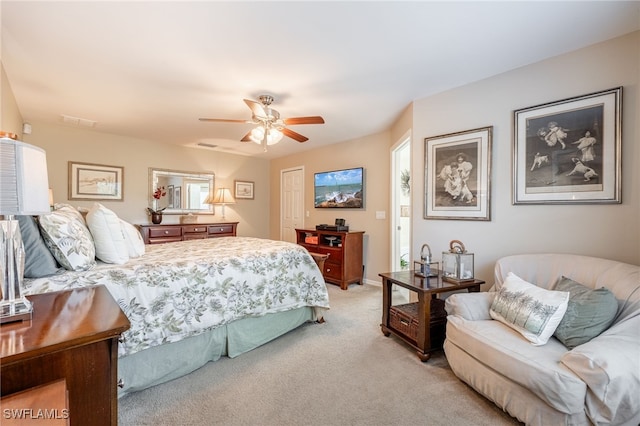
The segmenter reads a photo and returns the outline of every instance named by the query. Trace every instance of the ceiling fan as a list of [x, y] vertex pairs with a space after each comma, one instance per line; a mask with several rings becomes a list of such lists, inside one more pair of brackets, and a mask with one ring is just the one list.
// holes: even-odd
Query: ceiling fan
[[269, 95], [262, 95], [258, 98], [260, 102], [244, 99], [244, 101], [251, 110], [252, 114], [251, 120], [233, 119], [201, 118], [198, 120], [209, 122], [243, 123], [254, 124], [258, 126], [246, 134], [241, 140], [243, 142], [254, 142], [263, 145], [265, 150], [268, 145], [272, 145], [280, 141], [284, 135], [299, 142], [306, 142], [308, 138], [286, 127], [291, 125], [312, 124], [324, 124], [324, 119], [320, 116], [295, 117], [282, 119], [278, 111], [269, 107], [274, 99]]

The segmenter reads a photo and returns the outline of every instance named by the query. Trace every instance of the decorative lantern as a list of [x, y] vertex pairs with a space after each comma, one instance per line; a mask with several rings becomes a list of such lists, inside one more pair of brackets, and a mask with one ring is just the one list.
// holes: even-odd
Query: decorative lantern
[[[416, 276], [425, 277], [436, 277], [438, 274], [438, 262], [432, 262], [432, 254], [429, 245], [425, 243], [421, 249], [420, 261], [414, 261], [414, 272]], [[428, 250], [425, 254], [425, 247]]]
[[473, 253], [467, 253], [464, 244], [458, 240], [452, 240], [450, 243], [450, 251], [442, 253], [443, 272], [442, 276], [444, 281], [459, 283], [474, 280], [474, 257]]

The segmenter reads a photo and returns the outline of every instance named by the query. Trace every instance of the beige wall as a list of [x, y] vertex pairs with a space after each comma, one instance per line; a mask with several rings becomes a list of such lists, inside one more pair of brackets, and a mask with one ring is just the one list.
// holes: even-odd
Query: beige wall
[[22, 136], [22, 116], [21, 116], [14, 96], [3, 66], [0, 61], [0, 130], [11, 133], [15, 133], [20, 139]]
[[[309, 216], [305, 218], [305, 227], [314, 229], [315, 225], [325, 223], [333, 225], [335, 218], [344, 218], [350, 229], [364, 231], [364, 248], [365, 280], [379, 282], [378, 273], [387, 271], [389, 263], [389, 204], [390, 134], [386, 132], [273, 160], [272, 159], [270, 181], [272, 192], [270, 207], [271, 214], [270, 229], [270, 238], [280, 239], [280, 171], [304, 165], [304, 207]], [[313, 201], [313, 185], [314, 173], [363, 166], [365, 170], [365, 209], [315, 209]], [[376, 219], [376, 211], [385, 211], [386, 220]]]
[[[418, 194], [424, 194], [424, 138], [479, 127], [494, 126], [491, 183], [491, 222], [423, 220], [423, 195], [413, 201], [413, 252], [425, 241], [438, 253], [447, 250], [450, 240], [459, 239], [475, 254], [476, 276], [491, 282], [493, 278], [493, 265], [500, 256], [529, 252], [559, 252], [584, 254], [640, 264], [640, 172], [637, 167], [640, 163], [640, 112], [638, 87], [639, 79], [640, 32], [560, 56], [417, 101], [414, 105], [413, 130], [413, 186]], [[576, 205], [512, 205], [511, 189], [512, 135], [512, 112], [517, 109], [608, 89], [623, 85], [622, 170], [622, 204]]]
[[[32, 122], [33, 134], [22, 137], [24, 141], [46, 149], [50, 186], [54, 189], [54, 202], [68, 202], [75, 206], [91, 207], [92, 201], [68, 201], [68, 161], [74, 161], [124, 167], [124, 201], [100, 201], [107, 207], [113, 210], [122, 218], [132, 223], [149, 223], [145, 209], [149, 202], [148, 171], [149, 167], [200, 172], [213, 172], [216, 177], [215, 187], [226, 186], [232, 188], [234, 179], [255, 181], [255, 200], [238, 200], [236, 204], [225, 206], [226, 221], [239, 221], [238, 235], [268, 238], [269, 212], [266, 208], [270, 195], [270, 189], [268, 183], [269, 161], [201, 149], [159, 144], [150, 141], [101, 133], [96, 131], [73, 128], [62, 125], [52, 125]], [[199, 221], [222, 221], [220, 207], [216, 206], [216, 216], [200, 215]], [[179, 215], [164, 215], [163, 223], [179, 223]]]
[[[320, 223], [332, 223], [336, 217], [344, 217], [352, 229], [366, 230], [365, 247], [366, 280], [378, 282], [377, 274], [389, 268], [389, 193], [390, 147], [408, 132], [412, 135], [412, 249], [416, 254], [424, 242], [429, 242], [437, 261], [452, 239], [461, 239], [476, 258], [476, 276], [491, 282], [495, 260], [504, 255], [528, 252], [567, 252], [591, 255], [640, 264], [640, 170], [634, 166], [640, 164], [640, 97], [638, 93], [640, 78], [640, 32], [566, 54], [420, 100], [407, 107], [389, 131], [268, 162], [198, 149], [159, 145], [149, 141], [90, 132], [61, 126], [33, 124], [33, 133], [23, 139], [47, 150], [50, 180], [57, 203], [67, 199], [67, 160], [125, 166], [125, 201], [104, 203], [132, 223], [147, 221], [144, 211], [148, 198], [148, 166], [199, 171], [214, 171], [220, 183], [231, 184], [234, 179], [255, 180], [256, 200], [242, 200], [227, 209], [228, 220], [240, 220], [239, 234], [278, 239], [280, 230], [280, 170], [300, 166], [305, 168], [305, 210], [310, 211], [304, 225], [311, 228]], [[511, 205], [512, 122], [513, 110], [611, 88], [623, 85], [622, 204], [578, 205]], [[423, 220], [424, 174], [424, 138], [489, 125], [494, 126], [491, 183], [491, 221]], [[363, 210], [313, 209], [313, 174], [316, 172], [361, 166], [366, 170], [366, 204]], [[2, 123], [10, 124], [3, 130], [21, 133], [21, 117], [2, 71]], [[375, 220], [376, 211], [384, 211], [387, 219]]]

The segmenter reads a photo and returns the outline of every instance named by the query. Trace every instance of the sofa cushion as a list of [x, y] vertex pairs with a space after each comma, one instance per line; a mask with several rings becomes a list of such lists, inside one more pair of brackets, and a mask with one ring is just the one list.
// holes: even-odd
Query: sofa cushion
[[589, 389], [586, 396], [586, 411], [593, 424], [621, 424], [635, 425], [640, 424], [640, 398], [638, 397], [640, 388], [640, 316], [636, 316], [614, 324], [600, 335], [564, 354], [561, 359], [561, 363], [567, 367], [577, 375], [585, 382]]
[[469, 321], [454, 315], [447, 318], [446, 338], [448, 343], [453, 345], [477, 360], [488, 368], [528, 389], [542, 400], [559, 411], [568, 414], [584, 412], [584, 404], [587, 387], [579, 377], [559, 362], [568, 349], [553, 337], [543, 346], [536, 346], [524, 339], [518, 332], [496, 320]]
[[129, 255], [128, 248], [125, 241], [125, 235], [119, 218], [117, 214], [99, 203], [94, 203], [90, 210], [86, 213], [86, 222], [94, 240], [95, 246], [96, 257], [106, 263], [121, 264], [126, 263], [129, 259]]
[[36, 219], [32, 216], [16, 216], [18, 220], [21, 234], [25, 251], [25, 261], [24, 278], [39, 278], [48, 276], [54, 274], [60, 270], [58, 263], [47, 247], [40, 232]]
[[570, 292], [567, 310], [556, 330], [554, 336], [568, 348], [572, 349], [596, 337], [610, 326], [614, 319], [618, 308], [618, 302], [613, 294], [606, 288], [591, 289], [564, 276], [562, 276], [554, 290]]
[[43, 237], [49, 249], [56, 259], [65, 269], [77, 271], [82, 271], [90, 269], [96, 265], [95, 254], [95, 248], [92, 237], [82, 218], [82, 215], [72, 207], [67, 205], [56, 205], [56, 210], [50, 213], [39, 216], [39, 223]]
[[561, 320], [567, 308], [569, 292], [545, 290], [525, 281], [516, 275], [510, 272], [493, 302], [490, 309], [490, 314], [492, 318], [502, 322], [517, 331], [534, 345], [544, 345], [553, 334]]

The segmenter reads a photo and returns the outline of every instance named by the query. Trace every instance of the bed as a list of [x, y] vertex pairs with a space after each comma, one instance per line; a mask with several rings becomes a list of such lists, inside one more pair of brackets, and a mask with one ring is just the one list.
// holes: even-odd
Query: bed
[[55, 274], [39, 278], [25, 279], [25, 294], [32, 294], [104, 284], [131, 322], [131, 328], [123, 334], [119, 349], [118, 374], [123, 386], [119, 390], [119, 397], [179, 377], [223, 356], [234, 357], [253, 349], [307, 322], [321, 320], [329, 306], [327, 289], [319, 268], [305, 248], [293, 243], [248, 237], [224, 237], [144, 246], [144, 254], [120, 264], [98, 261], [86, 270], [76, 271], [60, 268]]

